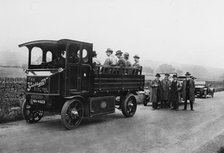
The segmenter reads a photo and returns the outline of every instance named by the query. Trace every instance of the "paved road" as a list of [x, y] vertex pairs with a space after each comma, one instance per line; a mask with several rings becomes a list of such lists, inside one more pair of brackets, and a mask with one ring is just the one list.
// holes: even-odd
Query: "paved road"
[[46, 117], [40, 122], [36, 124], [29, 125], [22, 121], [4, 124], [0, 124], [0, 152], [4, 152], [13, 153], [18, 152], [29, 153], [33, 152], [37, 153], [46, 152], [57, 153], [55, 152], [68, 153], [73, 152], [77, 153], [81, 152], [90, 153], [156, 153], [190, 153], [194, 152], [196, 153], [215, 152], [220, 146], [224, 144], [224, 92], [216, 93], [215, 98], [201, 99], [197, 99], [195, 105], [195, 111], [181, 111], [161, 110], [153, 111], [150, 107], [138, 106], [138, 110], [133, 118], [124, 118], [118, 110], [115, 114], [89, 119], [85, 119], [77, 129], [69, 131], [64, 129], [60, 121], [60, 116]]

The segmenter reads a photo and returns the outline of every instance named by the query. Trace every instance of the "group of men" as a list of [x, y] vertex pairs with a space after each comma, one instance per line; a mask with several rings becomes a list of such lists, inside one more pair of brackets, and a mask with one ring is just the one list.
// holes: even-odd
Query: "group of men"
[[165, 78], [164, 79], [160, 81], [160, 74], [156, 74], [155, 78], [156, 79], [152, 81], [150, 85], [152, 89], [151, 91], [151, 95], [150, 100], [152, 103], [153, 110], [158, 109], [158, 105], [160, 101], [160, 108], [171, 108], [171, 110], [179, 110], [179, 105], [180, 97], [182, 97], [184, 101], [184, 109], [182, 110], [187, 110], [187, 103], [188, 99], [190, 102], [190, 106], [192, 111], [194, 111], [193, 106], [193, 105], [195, 98], [194, 89], [195, 91], [195, 85], [194, 81], [191, 77], [191, 74], [188, 72], [187, 71], [185, 75], [187, 77], [185, 78], [182, 84], [178, 81], [178, 78], [176, 74], [175, 73], [172, 77], [173, 79], [171, 82], [169, 79], [169, 74], [165, 74]]
[[[115, 56], [113, 54], [113, 50], [109, 48], [106, 51], [107, 58], [106, 59], [103, 65], [106, 66], [117, 66], [124, 67], [126, 68], [131, 67], [139, 69], [141, 68], [141, 66], [139, 62], [140, 58], [138, 55], [133, 56], [135, 64], [131, 64], [130, 60], [129, 62], [129, 53], [125, 52], [124, 54], [121, 50], [116, 51]], [[93, 59], [96, 64], [99, 65], [100, 65], [100, 62], [95, 59]], [[96, 52], [94, 52], [95, 57], [96, 56]]]

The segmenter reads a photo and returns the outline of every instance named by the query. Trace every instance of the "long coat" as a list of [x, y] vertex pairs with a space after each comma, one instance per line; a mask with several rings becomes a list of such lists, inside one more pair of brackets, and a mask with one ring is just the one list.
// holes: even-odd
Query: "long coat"
[[170, 89], [171, 81], [167, 79], [168, 80], [164, 79], [161, 81], [162, 89], [162, 100], [169, 100], [169, 95]]
[[[188, 80], [190, 80], [189, 85], [189, 99], [190, 101], [194, 101], [195, 99], [195, 85], [194, 80], [190, 79]], [[183, 100], [185, 101], [187, 99], [186, 90], [186, 85], [187, 81], [186, 78], [183, 82], [182, 87], [182, 92]]]
[[161, 101], [162, 96], [160, 95], [162, 94], [161, 81], [157, 81], [156, 79], [152, 81], [150, 85], [151, 89], [151, 93], [150, 100], [151, 102], [156, 103], [159, 101]]
[[181, 89], [181, 85], [177, 80], [176, 82], [172, 81], [171, 85], [170, 94], [170, 101], [173, 103], [175, 103], [179, 102], [179, 98]]

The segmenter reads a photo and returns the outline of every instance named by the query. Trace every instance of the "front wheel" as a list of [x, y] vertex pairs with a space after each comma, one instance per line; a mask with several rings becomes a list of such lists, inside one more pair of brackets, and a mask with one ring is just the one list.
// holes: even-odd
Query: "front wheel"
[[70, 130], [75, 128], [78, 127], [81, 122], [83, 117], [84, 111], [83, 103], [80, 100], [76, 99], [72, 99], [74, 100], [70, 100], [66, 102], [65, 103], [61, 111], [61, 120], [63, 124], [65, 127], [66, 128]]
[[127, 98], [124, 98], [121, 102], [121, 106], [122, 112], [125, 117], [130, 117], [134, 116], [135, 113], [137, 108], [137, 102], [135, 96], [132, 94], [130, 94], [125, 97]]
[[31, 101], [27, 99], [22, 103], [22, 112], [23, 116], [27, 123], [36, 123], [43, 117], [44, 113], [44, 111], [38, 107], [38, 104], [31, 103]]

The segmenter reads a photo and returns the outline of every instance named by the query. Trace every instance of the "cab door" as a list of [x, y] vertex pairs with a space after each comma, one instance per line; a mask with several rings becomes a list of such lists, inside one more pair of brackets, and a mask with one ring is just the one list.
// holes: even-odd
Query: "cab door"
[[92, 70], [92, 57], [91, 59], [92, 46], [90, 45], [82, 45], [81, 48], [81, 62], [80, 69], [81, 85], [81, 91], [84, 92], [90, 92], [91, 90], [91, 86]]
[[68, 92], [67, 94], [71, 95], [85, 93], [89, 92], [91, 89], [91, 83], [92, 69], [91, 65], [92, 61], [91, 54], [92, 49], [92, 45], [73, 44], [73, 43], [69, 45], [68, 50], [67, 61], [68, 59], [67, 72], [67, 80], [66, 87]]
[[80, 82], [81, 82], [80, 72], [81, 58], [80, 50], [80, 46], [79, 44], [75, 44], [71, 43], [67, 48], [68, 55], [67, 53], [66, 57], [67, 55], [67, 69], [65, 77], [66, 81], [66, 94], [68, 95], [72, 95], [76, 93], [81, 91], [81, 86]]

